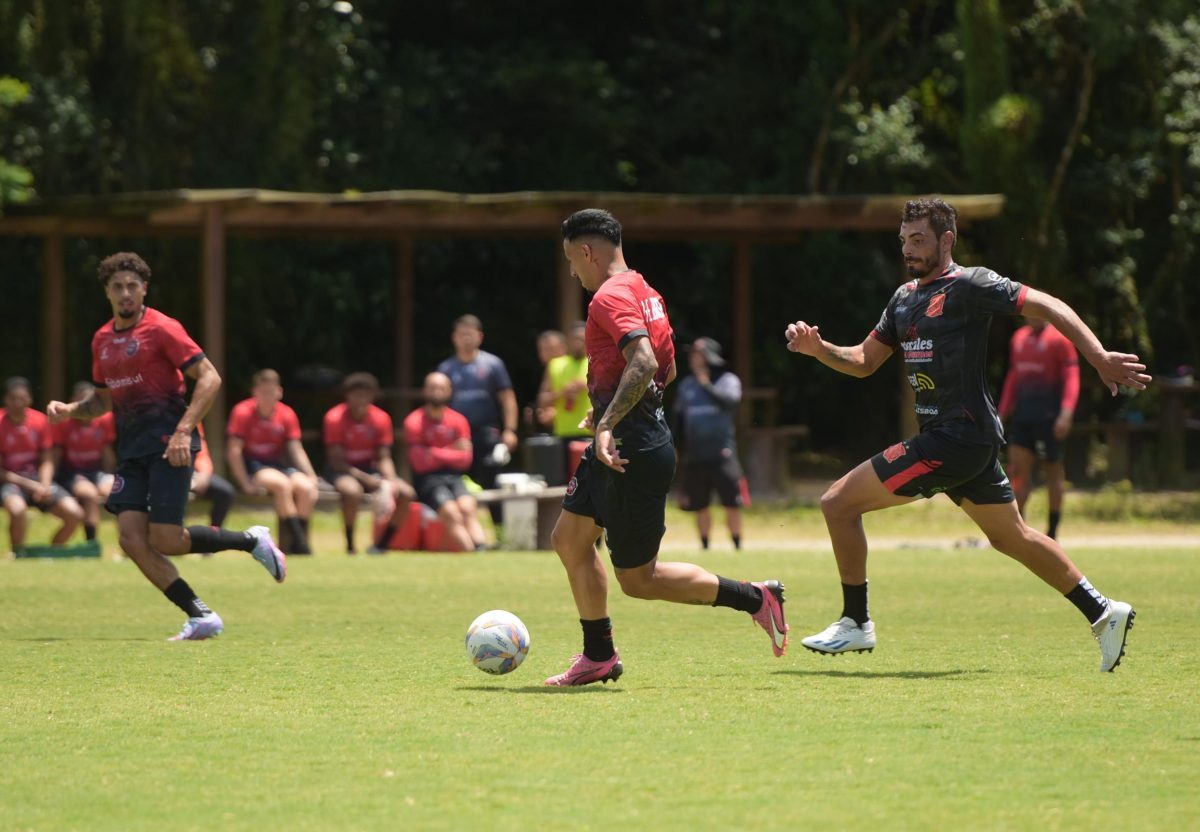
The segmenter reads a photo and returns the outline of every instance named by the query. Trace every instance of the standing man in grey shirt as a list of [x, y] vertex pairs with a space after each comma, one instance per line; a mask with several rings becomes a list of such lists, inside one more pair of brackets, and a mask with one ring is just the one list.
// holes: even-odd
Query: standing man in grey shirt
[[701, 337], [692, 344], [688, 356], [691, 373], [680, 382], [674, 405], [675, 420], [682, 448], [682, 467], [680, 479], [680, 509], [695, 513], [702, 546], [708, 550], [712, 523], [709, 506], [714, 489], [725, 510], [726, 520], [735, 548], [740, 550], [742, 525], [740, 508], [749, 503], [748, 487], [737, 455], [735, 435], [736, 410], [742, 398], [742, 384], [737, 375], [726, 369], [720, 344], [711, 338]]
[[[518, 405], [509, 374], [503, 360], [497, 356], [481, 349], [484, 335], [482, 323], [476, 315], [466, 314], [455, 320], [451, 338], [456, 354], [440, 363], [437, 370], [450, 378], [453, 386], [453, 393], [449, 406], [465, 416], [471, 428], [474, 454], [469, 476], [484, 489], [494, 488], [497, 474], [517, 448]], [[492, 516], [495, 523], [500, 524], [500, 505], [491, 504]]]

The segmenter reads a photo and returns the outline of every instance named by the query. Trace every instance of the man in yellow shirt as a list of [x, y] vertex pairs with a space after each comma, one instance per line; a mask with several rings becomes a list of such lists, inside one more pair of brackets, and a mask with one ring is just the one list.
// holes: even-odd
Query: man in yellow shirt
[[567, 331], [567, 354], [553, 358], [548, 362], [539, 393], [538, 402], [539, 409], [553, 408], [553, 434], [565, 439], [591, 437], [589, 429], [579, 427], [592, 406], [587, 391], [588, 360], [586, 355], [585, 322], [576, 322]]

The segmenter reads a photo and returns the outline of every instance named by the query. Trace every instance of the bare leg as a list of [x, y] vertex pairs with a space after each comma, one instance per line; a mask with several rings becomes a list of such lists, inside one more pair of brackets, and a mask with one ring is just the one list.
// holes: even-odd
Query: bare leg
[[580, 618], [584, 620], [596, 620], [608, 617], [607, 602], [608, 583], [607, 574], [596, 550], [595, 542], [602, 530], [594, 524], [593, 518], [562, 510], [552, 534], [552, 544], [565, 568]]
[[27, 529], [27, 518], [28, 506], [21, 496], [12, 495], [4, 499], [3, 504], [10, 517], [10, 523], [9, 530], [11, 547], [14, 552], [23, 547]]
[[1049, 512], [1061, 512], [1065, 488], [1065, 472], [1063, 462], [1043, 462], [1043, 472], [1045, 477], [1048, 497]]
[[438, 512], [439, 517], [445, 526], [448, 534], [460, 551], [472, 551], [474, 547], [474, 542], [468, 532], [463, 513], [459, 505], [455, 500], [451, 499], [444, 503], [440, 508]]
[[1019, 512], [1023, 515], [1027, 500], [1032, 490], [1032, 474], [1036, 458], [1033, 450], [1017, 445], [1008, 445], [1008, 463], [1007, 472], [1014, 491]]
[[264, 468], [255, 473], [253, 480], [255, 484], [265, 489], [272, 498], [275, 511], [279, 518], [297, 517], [297, 507], [293, 492], [292, 482], [285, 473], [276, 469]]
[[716, 599], [719, 582], [717, 576], [697, 565], [681, 562], [658, 563], [657, 558], [648, 564], [632, 569], [616, 569], [616, 576], [624, 592], [629, 596], [649, 600], [658, 600], [697, 605], [712, 605]]
[[290, 476], [289, 480], [291, 485], [297, 516], [303, 519], [307, 519], [311, 517], [314, 508], [318, 499], [318, 492], [316, 484], [304, 474], [297, 473]]
[[164, 590], [179, 578], [178, 570], [164, 555], [152, 548], [149, 539], [149, 523], [148, 514], [144, 512], [124, 511], [118, 515], [119, 542], [122, 549], [135, 563], [146, 578], [159, 590]]
[[73, 497], [66, 495], [46, 511], [62, 520], [63, 524], [52, 539], [52, 543], [59, 545], [65, 544], [83, 521], [84, 517], [83, 509]]
[[976, 505], [964, 499], [962, 507], [985, 535], [995, 549], [1015, 559], [1060, 593], [1067, 594], [1079, 583], [1083, 576], [1056, 541], [1028, 526], [1017, 510], [1015, 501], [1005, 504]]
[[[335, 482], [335, 486], [342, 499], [342, 512], [345, 529], [353, 530], [357, 515], [358, 507], [364, 493], [361, 484], [350, 475], [340, 475]], [[352, 552], [353, 547], [349, 547]]]
[[72, 493], [84, 511], [84, 522], [93, 528], [99, 525], [100, 517], [101, 491], [92, 482], [82, 477], [77, 477], [72, 486]]
[[486, 543], [486, 537], [478, 516], [478, 504], [474, 497], [468, 495], [458, 499], [458, 504], [462, 512], [467, 533], [473, 544], [471, 548]]
[[898, 496], [888, 491], [877, 476], [871, 463], [868, 459], [833, 484], [822, 497], [821, 504], [842, 583], [858, 586], [866, 582], [868, 546], [861, 516], [868, 512], [909, 503], [919, 498]]
[[735, 506], [725, 507], [725, 518], [731, 537], [735, 537], [740, 538], [742, 534], [742, 518], [740, 509]]

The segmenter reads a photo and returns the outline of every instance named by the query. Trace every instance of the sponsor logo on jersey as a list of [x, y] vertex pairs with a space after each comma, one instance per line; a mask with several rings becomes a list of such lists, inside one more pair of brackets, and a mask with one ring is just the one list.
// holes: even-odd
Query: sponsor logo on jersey
[[946, 294], [937, 294], [930, 299], [926, 312], [926, 317], [938, 317], [942, 315]]
[[883, 458], [889, 463], [894, 462], [905, 454], [906, 449], [904, 443], [898, 443], [889, 447], [883, 451]]
[[937, 406], [917, 404], [914, 408], [915, 413], [919, 415], [934, 416], [939, 415], [939, 410]]
[[908, 380], [911, 386], [914, 391], [931, 390], [937, 389], [932, 378], [923, 373], [913, 373], [908, 375]]
[[904, 358], [906, 362], [921, 363], [925, 363], [933, 361], [933, 353], [934, 343], [933, 339], [913, 338], [913, 339], [902, 341], [901, 346], [904, 351]]
[[142, 383], [144, 379], [141, 373], [134, 376], [128, 376], [117, 378], [105, 377], [105, 385], [111, 390], [123, 388]]
[[641, 304], [644, 320], [648, 323], [665, 318], [665, 310], [659, 298], [655, 297], [652, 297], [641, 300]]

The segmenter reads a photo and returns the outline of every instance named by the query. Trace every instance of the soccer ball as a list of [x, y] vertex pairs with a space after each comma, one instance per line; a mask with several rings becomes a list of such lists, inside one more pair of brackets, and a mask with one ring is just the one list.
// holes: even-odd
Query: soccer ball
[[504, 610], [492, 610], [479, 615], [468, 628], [465, 643], [468, 655], [475, 666], [486, 673], [498, 675], [510, 673], [522, 663], [529, 651], [530, 637], [527, 628], [517, 616]]

